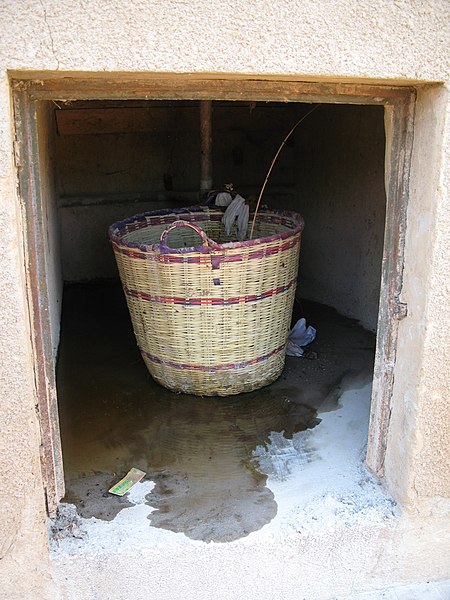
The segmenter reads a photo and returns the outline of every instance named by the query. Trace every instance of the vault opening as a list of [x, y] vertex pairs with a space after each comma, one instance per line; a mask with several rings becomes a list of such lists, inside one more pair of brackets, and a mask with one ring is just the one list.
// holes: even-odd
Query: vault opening
[[[196, 204], [201, 176], [199, 123], [200, 99], [114, 99], [50, 100], [17, 93], [16, 112], [22, 116], [19, 140], [30, 163], [37, 154], [34, 181], [21, 181], [21, 194], [29, 190], [28, 202], [40, 215], [36, 230], [27, 232], [28, 248], [37, 246], [45, 289], [29, 290], [48, 311], [40, 316], [48, 337], [36, 356], [53, 374], [45, 403], [59, 401], [66, 494], [83, 515], [110, 519], [130, 503], [107, 496], [108, 485], [124, 474], [125, 465], [144, 467], [155, 486], [147, 498], [154, 510], [149, 519], [154, 526], [183, 532], [195, 539], [226, 541], [243, 536], [269, 522], [276, 515], [276, 503], [265, 481], [278, 467], [256, 448], [273, 448], [279, 455], [284, 444], [270, 434], [284, 432], [283, 440], [318, 423], [317, 410], [329, 411], [346, 388], [361, 386], [372, 379], [377, 326], [376, 382], [384, 366], [386, 329], [396, 350], [384, 293], [392, 303], [398, 298], [394, 284], [398, 264], [385, 265], [394, 241], [401, 250], [398, 223], [391, 213], [400, 193], [390, 188], [393, 167], [398, 175], [398, 142], [393, 141], [405, 123], [389, 104], [369, 95], [368, 102], [333, 104], [327, 95], [318, 97], [321, 105], [290, 140], [274, 170], [263, 201], [271, 207], [299, 211], [307, 221], [302, 243], [298, 290], [293, 319], [303, 316], [319, 330], [311, 358], [289, 358], [282, 378], [268, 388], [226, 401], [177, 397], [151, 382], [137, 352], [105, 230], [114, 221], [147, 210]], [[285, 102], [220, 98], [220, 92], [213, 97], [213, 188], [232, 181], [243, 197], [257, 193], [280, 139], [310, 106], [300, 100]], [[47, 486], [51, 511], [63, 495], [62, 466], [58, 461], [59, 426], [53, 413], [48, 437], [55, 441], [50, 455], [53, 489]], [[376, 471], [382, 463], [381, 429], [386, 425], [380, 412], [369, 436], [369, 451], [376, 457], [370, 466]], [[390, 392], [388, 377], [376, 384], [371, 413]], [[216, 524], [224, 526], [223, 540]], [[60, 307], [63, 323], [60, 341]]]

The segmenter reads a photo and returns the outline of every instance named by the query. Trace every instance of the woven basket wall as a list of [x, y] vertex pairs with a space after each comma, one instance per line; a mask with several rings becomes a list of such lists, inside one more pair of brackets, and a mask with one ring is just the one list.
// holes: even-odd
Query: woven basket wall
[[193, 207], [187, 209], [158, 211], [142, 214], [112, 225], [109, 232], [140, 351], [151, 375], [157, 382], [174, 391], [206, 396], [221, 396], [247, 392], [269, 384], [279, 377], [284, 365], [286, 344], [291, 318], [297, 278], [300, 242], [303, 220], [300, 215], [278, 211], [263, 212], [258, 215], [253, 241], [229, 242], [221, 223], [223, 211], [204, 207]]

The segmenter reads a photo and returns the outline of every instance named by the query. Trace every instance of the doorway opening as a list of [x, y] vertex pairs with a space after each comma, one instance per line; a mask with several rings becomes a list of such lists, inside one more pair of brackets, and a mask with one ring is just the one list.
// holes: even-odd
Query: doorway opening
[[[112, 498], [106, 490], [133, 465], [145, 471], [154, 486], [147, 494], [151, 525], [206, 541], [230, 541], [247, 535], [273, 520], [278, 510], [273, 491], [266, 485], [268, 477], [287, 478], [292, 448], [311, 461], [297, 433], [315, 428], [346, 391], [363, 388], [368, 396], [375, 368], [368, 465], [381, 476], [392, 365], [385, 358], [395, 356], [395, 318], [403, 316], [399, 298], [407, 181], [410, 90], [374, 89], [335, 86], [326, 93], [317, 86], [314, 98], [283, 82], [286, 89], [259, 96], [253, 87], [243, 99], [238, 86], [230, 93], [229, 82], [205, 93], [213, 100], [213, 188], [231, 182], [244, 198], [257, 194], [275, 152], [286, 133], [314, 101], [321, 105], [289, 140], [271, 176], [263, 201], [270, 207], [301, 212], [306, 221], [301, 250], [299, 280], [293, 322], [302, 316], [318, 330], [308, 358], [288, 358], [282, 377], [268, 388], [224, 400], [177, 396], [151, 381], [138, 353], [107, 234], [109, 224], [145, 210], [194, 205], [199, 199], [200, 163], [199, 113], [203, 92], [172, 89], [169, 81], [163, 95], [159, 87], [139, 98], [124, 86], [120, 99], [115, 90], [81, 92], [75, 101], [74, 90], [56, 91], [52, 79], [47, 86], [15, 90], [18, 143], [22, 150], [19, 168], [20, 191], [25, 200], [25, 220], [28, 256], [40, 285], [29, 285], [34, 323], [38, 400], [45, 444], [43, 459], [49, 509], [52, 513], [61, 498], [76, 505], [79, 515], [109, 520], [134, 503], [127, 498]], [[24, 165], [34, 175], [25, 182]]]

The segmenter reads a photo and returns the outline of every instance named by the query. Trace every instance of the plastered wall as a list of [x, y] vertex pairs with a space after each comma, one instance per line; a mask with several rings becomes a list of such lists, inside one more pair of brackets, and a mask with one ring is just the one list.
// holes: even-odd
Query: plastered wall
[[[13, 149], [13, 124], [8, 73], [20, 70], [86, 72], [211, 73], [224, 76], [262, 76], [300, 80], [368, 81], [400, 84], [412, 81], [419, 89], [407, 246], [404, 295], [409, 304], [409, 316], [401, 323], [386, 466], [387, 486], [415, 517], [408, 518], [400, 540], [389, 550], [381, 538], [365, 537], [360, 545], [372, 544], [375, 555], [388, 550], [394, 561], [402, 547], [407, 547], [414, 572], [405, 564], [405, 579], [446, 577], [441, 559], [436, 569], [434, 535], [438, 535], [443, 549], [449, 520], [445, 513], [448, 494], [444, 465], [449, 459], [449, 437], [446, 432], [448, 353], [448, 232], [450, 228], [447, 195], [450, 168], [448, 104], [449, 5], [441, 0], [401, 0], [394, 2], [354, 0], [292, 2], [288, 0], [252, 2], [182, 2], [175, 0], [125, 3], [117, 1], [72, 3], [65, 0], [22, 2], [3, 0], [0, 4], [2, 39], [0, 50], [0, 230], [3, 250], [0, 254], [0, 370], [1, 426], [0, 464], [4, 485], [0, 506], [0, 582], [5, 598], [61, 598], [61, 593], [52, 580], [46, 544], [45, 507], [39, 463], [39, 434], [35, 403], [21, 224], [21, 206], [17, 193]], [[445, 84], [439, 89], [426, 87], [432, 82]]]
[[448, 126], [448, 93], [442, 89], [425, 88], [418, 93], [411, 181], [411, 196], [405, 254], [405, 267], [402, 300], [408, 304], [408, 318], [400, 323], [395, 388], [395, 402], [393, 403], [388, 448], [386, 455], [387, 476], [391, 486], [399, 491], [399, 498], [414, 509], [445, 514], [450, 507], [450, 479], [448, 475], [450, 460], [450, 420], [449, 381], [450, 366], [448, 276], [450, 271], [448, 226], [442, 227], [450, 218], [448, 199], [448, 174], [446, 163], [449, 154], [445, 147], [449, 136], [444, 133]]
[[368, 329], [375, 331], [377, 325], [385, 215], [383, 108], [377, 107], [323, 105], [306, 121], [296, 137], [297, 193], [297, 207], [304, 217], [307, 225], [303, 239], [300, 275], [300, 292], [303, 296], [332, 306], [344, 315], [357, 319]]
[[13, 170], [12, 135], [8, 85], [4, 77], [0, 86], [0, 128], [3, 141], [0, 162], [0, 234], [2, 241], [2, 250], [0, 254], [0, 297], [1, 301], [0, 326], [0, 470], [4, 479], [0, 494], [0, 583], [4, 596], [10, 598], [51, 598], [52, 590], [49, 559], [47, 549], [46, 512], [40, 465], [40, 436], [35, 404], [33, 368], [33, 351], [30, 340], [28, 306], [27, 302], [21, 222], [21, 208], [16, 192], [16, 182]]

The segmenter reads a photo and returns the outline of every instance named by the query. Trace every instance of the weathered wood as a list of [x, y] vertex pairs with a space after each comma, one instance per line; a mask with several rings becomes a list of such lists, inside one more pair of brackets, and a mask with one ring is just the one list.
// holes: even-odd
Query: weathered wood
[[409, 95], [409, 102], [386, 107], [385, 112], [386, 147], [385, 163], [386, 207], [386, 219], [382, 271], [376, 353], [375, 360], [370, 422], [366, 462], [370, 469], [380, 477], [384, 475], [384, 462], [389, 428], [398, 332], [398, 322], [407, 315], [407, 306], [400, 301], [403, 281], [404, 252], [411, 157], [412, 153], [415, 95]]
[[409, 87], [356, 83], [306, 82], [248, 78], [228, 79], [221, 79], [205, 76], [176, 75], [155, 77], [132, 76], [124, 74], [113, 79], [110, 75], [99, 77], [82, 75], [62, 74], [58, 77], [36, 78], [25, 79], [22, 73], [18, 82], [12, 74], [12, 84], [16, 89], [20, 89], [37, 98], [58, 101], [84, 100], [91, 99], [101, 100], [140, 99], [169, 100], [228, 100], [269, 101], [319, 103], [370, 104], [383, 104], [397, 103], [410, 95], [413, 88]]
[[15, 94], [14, 100], [16, 137], [20, 152], [20, 161], [17, 165], [19, 190], [23, 211], [23, 228], [25, 235], [26, 279], [28, 304], [31, 323], [31, 335], [34, 359], [35, 401], [39, 417], [41, 440], [40, 450], [42, 475], [45, 489], [49, 514], [54, 514], [59, 501], [65, 494], [56, 386], [55, 369], [52, 345], [51, 327], [48, 308], [49, 302], [46, 280], [45, 247], [45, 215], [41, 195], [37, 126], [36, 103], [26, 94]]
[[212, 107], [212, 101], [208, 100], [202, 100], [200, 103], [200, 183], [200, 195], [201, 197], [211, 189], [212, 185]]

